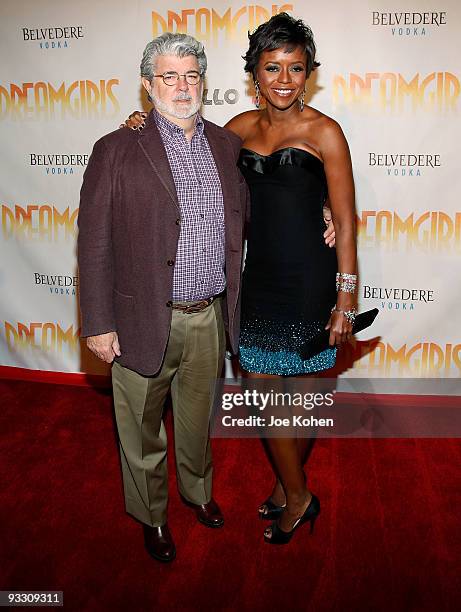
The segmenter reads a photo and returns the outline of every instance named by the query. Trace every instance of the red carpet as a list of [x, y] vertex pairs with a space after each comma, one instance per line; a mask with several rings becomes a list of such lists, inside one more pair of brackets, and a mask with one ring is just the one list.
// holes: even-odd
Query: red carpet
[[1, 525], [1, 590], [64, 590], [64, 608], [71, 610], [276, 610], [393, 610], [455, 610], [461, 607], [461, 527], [460, 523], [461, 451], [459, 440], [318, 440], [308, 466], [310, 487], [321, 499], [322, 511], [312, 537], [305, 528], [298, 531], [288, 547], [272, 547], [262, 541], [263, 522], [257, 519], [256, 508], [269, 492], [272, 478], [261, 446], [258, 440], [214, 440], [215, 496], [224, 511], [227, 525], [221, 530], [211, 530], [197, 523], [192, 512], [179, 501], [175, 486], [173, 459], [170, 455], [170, 500], [169, 523], [177, 545], [178, 559], [168, 566], [154, 562], [144, 551], [140, 526], [124, 512], [110, 394], [94, 389], [0, 380], [1, 426]]

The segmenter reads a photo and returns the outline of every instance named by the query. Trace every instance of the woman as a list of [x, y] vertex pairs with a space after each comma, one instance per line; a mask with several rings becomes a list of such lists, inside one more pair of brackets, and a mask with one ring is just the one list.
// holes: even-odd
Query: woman
[[[301, 21], [282, 12], [260, 26], [249, 38], [245, 69], [254, 79], [257, 106], [265, 98], [265, 108], [239, 114], [226, 125], [244, 141], [238, 164], [249, 185], [251, 196], [251, 219], [242, 289], [242, 317], [240, 343], [240, 363], [250, 379], [254, 378], [308, 374], [328, 369], [335, 364], [336, 347], [350, 337], [355, 311], [356, 262], [354, 188], [349, 150], [341, 129], [335, 121], [304, 103], [306, 78], [318, 64], [315, 60], [315, 46], [311, 30]], [[279, 544], [288, 543], [297, 527], [307, 522], [313, 524], [320, 510], [319, 500], [306, 488], [303, 466], [309, 439], [267, 438], [267, 444], [277, 477], [273, 493], [260, 508], [261, 518], [277, 518], [264, 534], [267, 541]], [[330, 348], [304, 362], [298, 352], [302, 344], [324, 329], [330, 329]], [[336, 252], [327, 248], [322, 238], [322, 210], [328, 194], [336, 233]]]
[[[260, 26], [250, 37], [245, 69], [254, 78], [257, 110], [245, 112], [235, 117], [226, 126], [244, 141], [238, 163], [249, 185], [251, 196], [251, 218], [242, 288], [242, 317], [239, 360], [249, 379], [274, 378], [312, 374], [333, 367], [336, 356], [336, 346], [350, 338], [355, 312], [356, 264], [354, 188], [349, 150], [341, 129], [335, 121], [304, 103], [306, 81], [311, 71], [319, 65], [315, 60], [315, 46], [311, 30], [301, 21], [282, 12]], [[276, 483], [270, 496], [259, 509], [261, 519], [276, 519], [263, 533], [267, 542], [278, 544], [289, 543], [295, 529], [309, 521], [312, 527], [320, 511], [319, 499], [307, 489], [303, 467], [308, 452], [309, 438], [268, 438], [266, 441], [276, 476]], [[330, 330], [330, 348], [307, 360], [302, 360], [298, 352], [302, 345], [325, 328]], [[336, 233], [336, 252], [328, 248], [332, 241], [329, 231], [324, 243], [323, 208], [328, 198]], [[132, 127], [142, 126], [141, 114], [135, 112], [126, 123]], [[266, 108], [258, 109], [264, 97]]]

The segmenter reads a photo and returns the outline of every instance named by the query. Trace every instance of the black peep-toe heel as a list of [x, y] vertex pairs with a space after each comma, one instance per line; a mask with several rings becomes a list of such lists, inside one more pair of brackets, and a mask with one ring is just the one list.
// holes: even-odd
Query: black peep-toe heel
[[264, 536], [266, 542], [280, 545], [289, 543], [295, 531], [304, 524], [310, 522], [310, 533], [313, 533], [315, 522], [320, 512], [320, 503], [318, 498], [312, 494], [312, 498], [307, 508], [304, 513], [295, 523], [291, 531], [287, 532], [280, 528], [277, 521], [274, 521], [270, 527], [271, 531], [271, 537]]

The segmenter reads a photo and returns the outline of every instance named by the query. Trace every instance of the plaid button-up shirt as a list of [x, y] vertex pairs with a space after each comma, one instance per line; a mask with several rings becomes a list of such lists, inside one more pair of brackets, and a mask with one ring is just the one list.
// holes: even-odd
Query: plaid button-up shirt
[[224, 265], [225, 259], [224, 207], [220, 180], [213, 156], [204, 132], [204, 123], [200, 116], [197, 116], [196, 127], [191, 143], [187, 141], [184, 130], [154, 110], [154, 116], [167, 154], [177, 193], [181, 215], [179, 239], [174, 267], [173, 288], [173, 301], [192, 301], [204, 299], [222, 292], [225, 287]]

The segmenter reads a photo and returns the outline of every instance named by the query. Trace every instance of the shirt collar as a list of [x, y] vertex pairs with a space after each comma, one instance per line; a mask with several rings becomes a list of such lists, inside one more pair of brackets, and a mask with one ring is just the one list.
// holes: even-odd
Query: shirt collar
[[[154, 108], [153, 113], [154, 118], [159, 131], [167, 136], [172, 137], [184, 134], [184, 130], [180, 127], [174, 123], [170, 121], [165, 117], [161, 114]], [[202, 137], [204, 132], [204, 123], [202, 118], [198, 112], [196, 118], [195, 129], [195, 133], [200, 137]]]

